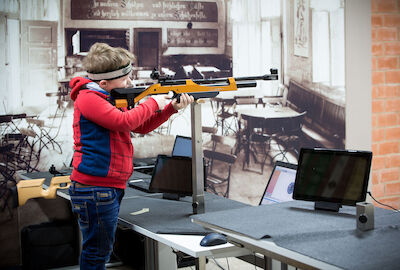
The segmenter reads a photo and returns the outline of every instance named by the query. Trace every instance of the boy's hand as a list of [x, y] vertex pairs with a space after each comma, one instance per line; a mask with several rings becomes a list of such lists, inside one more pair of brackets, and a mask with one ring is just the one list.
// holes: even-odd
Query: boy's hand
[[173, 108], [178, 111], [178, 110], [182, 109], [186, 107], [190, 104], [194, 102], [194, 97], [189, 95], [185, 93], [182, 93], [180, 96], [180, 102], [178, 103], [176, 98], [173, 99], [172, 104]]
[[151, 96], [157, 103], [159, 107], [159, 110], [163, 110], [165, 106], [171, 102], [170, 100], [170, 96], [166, 94], [162, 94], [158, 95], [153, 95]]

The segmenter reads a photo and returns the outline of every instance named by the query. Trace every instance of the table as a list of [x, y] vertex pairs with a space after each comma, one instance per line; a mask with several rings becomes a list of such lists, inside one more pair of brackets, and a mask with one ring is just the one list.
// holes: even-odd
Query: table
[[284, 106], [270, 106], [272, 107], [254, 108], [241, 108], [239, 107], [235, 110], [237, 110], [239, 116], [244, 115], [252, 117], [265, 118], [265, 119], [276, 118], [284, 118], [293, 117], [299, 115], [299, 113], [292, 109], [292, 108]]
[[[253, 138], [257, 141], [261, 142], [264, 140], [269, 143], [273, 134], [278, 134], [282, 132], [284, 122], [288, 120], [299, 116], [300, 114], [289, 107], [275, 106], [260, 108], [244, 108], [238, 107], [236, 110], [238, 114], [239, 124], [238, 140], [239, 150], [244, 146], [245, 152], [245, 158], [243, 161], [243, 169], [250, 164], [250, 155], [252, 154], [256, 163], [260, 163], [257, 158], [256, 154], [250, 150], [250, 143]], [[266, 153], [264, 160], [261, 164], [261, 172], [262, 174], [267, 155]], [[245, 127], [242, 127], [242, 123], [241, 119], [245, 121]], [[255, 134], [261, 135], [255, 138]], [[260, 130], [258, 133], [254, 130]]]
[[[171, 250], [178, 250], [196, 258], [196, 269], [205, 269], [206, 257], [211, 256], [217, 257], [240, 256], [249, 254], [248, 250], [242, 248], [229, 243], [222, 245], [210, 247], [203, 247], [199, 245], [200, 241], [209, 230], [205, 229], [201, 226], [191, 222], [190, 216], [193, 212], [191, 202], [191, 197], [185, 197], [178, 201], [162, 199], [162, 194], [158, 193], [147, 193], [133, 189], [128, 186], [121, 204], [119, 219], [119, 224], [145, 236], [146, 265], [146, 269], [177, 269], [176, 256]], [[208, 211], [218, 211], [246, 206], [245, 204], [217, 196], [213, 194], [205, 193], [205, 206]], [[45, 178], [45, 186], [50, 184], [52, 175], [47, 172], [40, 172], [36, 173], [28, 173], [20, 176], [24, 179], [28, 179]], [[67, 190], [58, 190], [57, 195], [69, 200], [69, 195]], [[142, 214], [132, 214], [147, 208]], [[163, 217], [160, 213], [164, 213]]]
[[[181, 251], [193, 257], [197, 258], [196, 263], [196, 269], [205, 269], [205, 258], [208, 256], [220, 257], [218, 256], [240, 256], [250, 254], [247, 250], [228, 243], [227, 244], [211, 247], [203, 247], [199, 245], [200, 241], [209, 231], [198, 225], [191, 223], [189, 216], [192, 214], [191, 197], [187, 197], [181, 198], [180, 201], [169, 200], [153, 197], [138, 197], [130, 199], [124, 199], [121, 205], [119, 217], [120, 223], [130, 228], [136, 232], [146, 236], [146, 258], [156, 257], [156, 261], [146, 261], [146, 269], [158, 269], [157, 267], [163, 267], [161, 269], [176, 269], [176, 259], [170, 248]], [[243, 203], [235, 202], [206, 192], [205, 197], [205, 203], [206, 211], [220, 211], [229, 207], [244, 207]], [[162, 260], [162, 264], [156, 262]]]
[[398, 253], [400, 246], [400, 215], [396, 212], [375, 207], [375, 230], [363, 232], [356, 229], [356, 222], [355, 207], [343, 206], [338, 213], [320, 210], [314, 210], [313, 202], [292, 201], [278, 204], [242, 208], [220, 212], [203, 214], [192, 217], [192, 221], [203, 226], [225, 234], [234, 241], [243, 244], [245, 248], [302, 269], [397, 269], [400, 264], [400, 257]]

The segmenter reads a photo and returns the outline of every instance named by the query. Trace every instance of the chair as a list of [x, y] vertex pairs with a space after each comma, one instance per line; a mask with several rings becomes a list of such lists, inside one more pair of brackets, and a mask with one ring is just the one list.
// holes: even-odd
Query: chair
[[271, 106], [285, 106], [284, 96], [265, 96], [261, 99], [261, 103], [263, 104], [263, 107], [266, 107], [266, 105]]
[[[8, 133], [10, 133], [9, 128], [10, 130], [10, 128], [12, 121], [12, 116], [10, 115], [1, 115], [0, 118], [0, 135]], [[15, 132], [12, 130], [11, 132], [13, 132]]]
[[[257, 98], [253, 95], [249, 95], [247, 96], [234, 96], [236, 108], [235, 106], [235, 109], [239, 110], [240, 109], [253, 108], [257, 108], [259, 104], [263, 104], [259, 102], [262, 102], [260, 98]], [[245, 123], [243, 123], [243, 120], [239, 115], [237, 111], [235, 113], [235, 118], [237, 129], [235, 133], [237, 141], [237, 147], [235, 153], [236, 154], [238, 154], [243, 146], [243, 144], [246, 140], [245, 134], [243, 132], [243, 128], [245, 125]]]
[[218, 130], [217, 129], [216, 127], [202, 126], [202, 131], [203, 147], [205, 148], [209, 148], [211, 147], [208, 145], [212, 144], [213, 146], [213, 140], [212, 142], [211, 138], [212, 140], [211, 135], [216, 134]]
[[285, 106], [287, 105], [287, 101], [288, 89], [285, 85], [280, 85], [277, 90], [277, 92], [273, 95], [263, 96], [262, 101], [263, 107], [267, 106], [265, 105], [272, 106]]
[[20, 165], [23, 164], [27, 172], [37, 171], [37, 167], [40, 161], [41, 149], [42, 149], [41, 144], [41, 140], [37, 139], [37, 134], [33, 130], [25, 128], [20, 128], [21, 136], [21, 140], [15, 148], [15, 153], [17, 154]]
[[152, 133], [162, 135], [170, 135], [171, 126], [172, 124], [173, 118], [170, 117], [168, 120], [152, 131]]
[[256, 99], [254, 95], [250, 95], [252, 96], [234, 96], [235, 101], [236, 105], [255, 105], [255, 107], [257, 107], [259, 103], [259, 99], [257, 97]]
[[25, 170], [28, 172], [37, 171], [36, 168], [39, 162], [39, 158], [40, 154], [34, 149], [35, 145], [34, 136], [31, 131], [21, 127], [20, 132], [22, 133], [10, 133], [3, 136], [2, 148], [0, 152], [0, 155], [4, 165], [1, 171], [4, 177], [6, 173], [9, 177], [13, 175], [15, 171], [20, 170]]
[[[44, 148], [49, 149], [48, 145], [51, 145], [53, 149], [57, 151], [56, 146], [59, 150], [59, 153], [62, 154], [62, 149], [60, 144], [56, 140], [57, 137], [60, 131], [65, 112], [65, 107], [62, 114], [60, 121], [56, 126], [53, 118], [52, 124], [50, 126], [46, 126], [44, 120], [36, 119], [31, 118], [26, 120], [28, 124], [28, 130], [32, 133], [37, 134], [31, 137], [37, 137], [39, 141], [39, 146], [38, 153]], [[55, 129], [55, 133], [51, 132]]]
[[12, 152], [12, 150], [14, 146], [11, 144], [8, 144], [4, 145], [0, 145], [0, 173], [6, 181], [11, 181], [15, 182], [14, 175], [16, 171], [16, 169], [13, 163], [14, 158], [15, 158]]
[[235, 131], [235, 127], [233, 126], [236, 124], [235, 109], [234, 111], [235, 105], [235, 99], [213, 98], [212, 100], [211, 98], [211, 103], [212, 109], [214, 113], [216, 125], [217, 129], [221, 128], [221, 135], [228, 135], [230, 131]]
[[243, 119], [247, 124], [241, 137], [241, 143], [245, 150], [245, 158], [243, 161], [242, 169], [244, 170], [250, 166], [251, 157], [258, 164], [262, 167], [260, 173], [263, 174], [263, 170], [267, 160], [269, 158], [273, 161], [282, 151], [281, 147], [275, 140], [276, 136], [282, 132], [281, 122], [281, 118], [267, 118], [242, 115]]
[[214, 127], [203, 126], [202, 128], [202, 132], [205, 133], [213, 134], [217, 133], [217, 129]]
[[277, 136], [277, 140], [283, 147], [282, 155], [284, 160], [289, 161], [286, 155], [290, 152], [295, 155], [296, 158], [298, 158], [301, 145], [301, 141], [303, 136], [303, 132], [302, 127], [303, 127], [304, 119], [308, 111], [304, 111], [298, 115], [293, 117], [282, 119], [282, 132]]
[[230, 179], [232, 166], [235, 162], [237, 158], [235, 155], [209, 150], [204, 150], [204, 156], [206, 164], [207, 169], [206, 182], [206, 189], [211, 192], [218, 195], [228, 198], [229, 196]]
[[233, 138], [229, 136], [224, 136], [213, 134], [211, 136], [212, 147], [212, 151], [217, 151], [225, 153], [234, 154], [236, 153], [237, 145], [237, 143], [236, 138]]

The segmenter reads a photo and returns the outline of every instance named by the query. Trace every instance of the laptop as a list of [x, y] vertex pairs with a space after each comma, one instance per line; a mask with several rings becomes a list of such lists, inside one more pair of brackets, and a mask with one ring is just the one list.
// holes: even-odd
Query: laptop
[[192, 195], [192, 158], [183, 156], [174, 156], [158, 155], [155, 168], [153, 172], [149, 189], [152, 192], [158, 192], [167, 193], [170, 195], [174, 194], [178, 196], [187, 196]]
[[175, 140], [171, 156], [173, 156], [192, 157], [192, 142], [191, 137], [188, 137], [177, 135], [175, 139]]
[[294, 199], [292, 198], [297, 169], [297, 166], [298, 165], [284, 162], [278, 161], [275, 164], [266, 187], [259, 203], [259, 205], [279, 203], [280, 202], [291, 201]]
[[[156, 170], [157, 165], [158, 157], [154, 160], [155, 165], [151, 171], [152, 174], [141, 174], [141, 175], [133, 173], [128, 183], [130, 187], [146, 192], [151, 193], [149, 189], [152, 177], [152, 176]], [[187, 157], [192, 157], [192, 144], [191, 137], [187, 137], [178, 135], [175, 138], [174, 144], [172, 152], [172, 156]]]

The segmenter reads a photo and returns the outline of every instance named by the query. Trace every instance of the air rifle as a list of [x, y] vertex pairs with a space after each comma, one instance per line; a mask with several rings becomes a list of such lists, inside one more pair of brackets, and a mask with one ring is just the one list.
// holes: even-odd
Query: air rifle
[[68, 189], [71, 182], [70, 175], [65, 175], [65, 172], [60, 172], [55, 169], [54, 165], [52, 165], [49, 171], [53, 176], [47, 189], [42, 188], [46, 178], [23, 180], [19, 181], [15, 186], [10, 188], [12, 199], [12, 206], [13, 208], [21, 206], [25, 204], [29, 199], [34, 198], [39, 198], [52, 199], [56, 198], [57, 190], [62, 189]]
[[256, 80], [278, 80], [278, 69], [270, 69], [270, 74], [259, 76], [219, 78], [211, 79], [185, 79], [173, 80], [171, 76], [165, 75], [161, 75], [155, 68], [151, 73], [150, 78], [158, 81], [158, 82], [147, 87], [123, 88], [118, 88], [111, 90], [111, 103], [118, 108], [122, 108], [126, 107], [130, 109], [134, 107], [135, 104], [148, 95], [163, 94], [167, 94], [171, 91], [174, 93], [173, 98], [175, 98], [179, 101], [180, 94], [187, 93], [197, 99], [216, 97], [221, 91], [235, 91], [239, 88], [254, 87], [257, 85]]
[[46, 190], [42, 187], [46, 178], [37, 179], [23, 180], [18, 182], [16, 186], [11, 189], [14, 198], [13, 207], [21, 206], [25, 204], [28, 199], [35, 198], [39, 198], [52, 199], [56, 198], [56, 191], [59, 189], [65, 189], [69, 188], [71, 182], [69, 176], [57, 176], [52, 178], [49, 186]]

